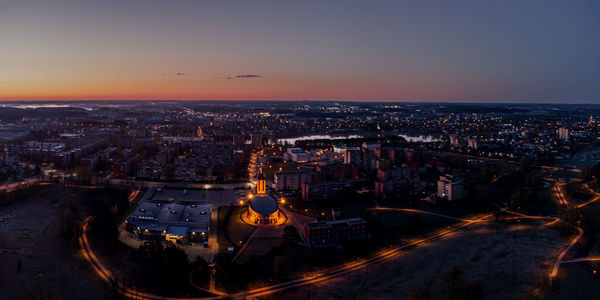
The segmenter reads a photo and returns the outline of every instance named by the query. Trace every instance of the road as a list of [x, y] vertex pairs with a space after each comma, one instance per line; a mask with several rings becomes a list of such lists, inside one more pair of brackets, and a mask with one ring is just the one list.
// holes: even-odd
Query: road
[[[366, 268], [370, 265], [389, 259], [397, 255], [403, 251], [416, 247], [441, 238], [470, 225], [482, 222], [486, 222], [493, 214], [486, 215], [482, 217], [474, 219], [461, 219], [437, 213], [414, 209], [392, 208], [383, 208], [379, 207], [375, 209], [388, 210], [394, 210], [434, 215], [461, 221], [462, 223], [454, 228], [443, 231], [430, 237], [407, 244], [388, 251], [384, 251], [370, 258], [356, 262], [337, 268], [332, 269], [325, 273], [319, 273], [299, 279], [279, 284], [248, 291], [243, 295], [256, 297], [263, 296], [282, 291], [287, 289], [299, 287], [324, 281], [355, 271]], [[569, 251], [580, 239], [584, 233], [581, 228], [577, 228], [578, 233], [558, 255], [555, 261], [549, 277], [551, 279], [557, 276], [559, 268], [562, 263], [573, 262], [572, 260], [567, 261], [563, 261], [564, 257]], [[534, 216], [506, 210], [502, 210], [517, 216], [512, 218], [505, 218], [505, 220], [536, 219], [546, 219], [551, 220], [544, 226], [550, 226], [561, 220], [559, 218], [550, 216]], [[568, 205], [563, 193], [562, 188], [555, 185], [556, 196], [561, 200], [561, 204]], [[583, 261], [600, 260], [600, 258], [581, 258], [577, 261]], [[563, 169], [548, 167], [553, 170]], [[594, 201], [582, 204], [586, 205]]]
[[[333, 268], [297, 279], [277, 284], [254, 289], [228, 296], [235, 298], [260, 297], [290, 289], [322, 282], [353, 272], [367, 268], [371, 265], [383, 262], [393, 258], [404, 252], [414, 248], [424, 246], [431, 242], [452, 234], [468, 226], [479, 223], [492, 221], [491, 217], [496, 215], [492, 213], [479, 216], [473, 219], [463, 219], [432, 212], [414, 209], [396, 208], [380, 208], [376, 209], [386, 210], [386, 209], [433, 215], [451, 219], [461, 222], [450, 228], [404, 245], [382, 251], [368, 258], [352, 262]], [[94, 253], [89, 244], [87, 237], [88, 217], [82, 223], [82, 234], [79, 243], [85, 258], [90, 264], [101, 279], [110, 284], [112, 283], [112, 272], [104, 266]], [[558, 275], [560, 264], [587, 261], [598, 261], [600, 258], [591, 257], [568, 260], [562, 260], [572, 247], [580, 240], [584, 233], [581, 228], [577, 228], [578, 233], [569, 243], [566, 247], [559, 252], [549, 275], [550, 280]], [[175, 298], [163, 297], [148, 293], [144, 293], [130, 289], [119, 284], [119, 291], [128, 298], [143, 299], [222, 299], [227, 296], [218, 296], [206, 298]], [[506, 220], [537, 219], [548, 219], [546, 226], [554, 224], [561, 220], [556, 217], [548, 216], [535, 216], [504, 210], [506, 212], [515, 216], [501, 219]], [[555, 184], [554, 189], [561, 205], [568, 205], [561, 188]], [[593, 203], [591, 201], [582, 205]]]
[[556, 198], [561, 206], [568, 206], [568, 202], [565, 197], [563, 192], [563, 188], [565, 184], [564, 182], [558, 182], [553, 185], [554, 194]]
[[[479, 223], [492, 221], [491, 217], [495, 215], [491, 213], [479, 216], [473, 219], [459, 219], [462, 222], [450, 228], [404, 245], [389, 249], [383, 250], [367, 259], [363, 259], [345, 264], [338, 267], [332, 268], [324, 272], [315, 273], [305, 277], [290, 281], [247, 291], [229, 296], [234, 298], [253, 297], [258, 297], [267, 295], [290, 289], [313, 284], [329, 280], [353, 272], [366, 268], [371, 265], [383, 262], [393, 258], [406, 251], [414, 248], [424, 246], [431, 242], [452, 234], [468, 226]], [[110, 284], [113, 283], [111, 271], [103, 265], [94, 253], [89, 244], [87, 236], [87, 230], [89, 217], [82, 222], [82, 234], [79, 240], [79, 243], [85, 258], [90, 264], [101, 279]], [[175, 298], [163, 297], [148, 293], [143, 293], [126, 287], [120, 286], [121, 293], [129, 298], [142, 299], [222, 299], [228, 296], [218, 296], [206, 298]], [[552, 217], [536, 216], [531, 216], [508, 211], [518, 216], [511, 218], [506, 218], [507, 220], [528, 219], [551, 219], [553, 223], [556, 219]], [[408, 212], [430, 214], [453, 219], [457, 219], [453, 217], [431, 212], [413, 209], [409, 209]], [[566, 253], [571, 248], [569, 247], [562, 252]], [[575, 244], [575, 241], [569, 245]], [[561, 255], [558, 259], [562, 259]]]
[[439, 239], [463, 228], [479, 222], [483, 222], [494, 214], [488, 214], [476, 219], [466, 221], [452, 228], [432, 235], [426, 238], [418, 240], [390, 250], [385, 250], [375, 255], [370, 258], [357, 261], [335, 268], [323, 273], [318, 273], [302, 278], [274, 285], [248, 291], [243, 295], [255, 297], [263, 296], [289, 289], [316, 283], [332, 279], [339, 276], [365, 268], [369, 266], [392, 258], [407, 250], [420, 246]]
[[138, 187], [135, 191], [131, 192], [128, 198], [129, 203], [132, 204], [141, 191], [141, 186], [138, 186]]
[[[418, 246], [422, 246], [430, 242], [434, 241], [473, 224], [487, 221], [493, 214], [488, 214], [475, 219], [467, 220], [454, 227], [432, 235], [426, 238], [415, 241], [393, 249], [383, 251], [367, 259], [362, 260], [343, 265], [339, 267], [328, 270], [327, 272], [314, 274], [310, 276], [270, 286], [252, 290], [231, 296], [238, 297], [249, 296], [256, 297], [278, 292], [284, 290], [311, 284], [327, 280], [352, 272], [365, 268], [370, 265], [390, 259], [398, 255], [403, 251], [411, 249]], [[81, 231], [81, 236], [79, 242], [84, 258], [88, 261], [96, 273], [103, 280], [109, 284], [113, 284], [112, 273], [98, 258], [93, 251], [89, 243], [87, 235], [90, 217], [88, 217], [82, 222]], [[124, 295], [130, 298], [141, 299], [220, 299], [225, 296], [217, 296], [209, 298], [168, 298], [155, 295], [148, 293], [144, 293], [122, 286], [118, 287]], [[420, 211], [424, 213], [430, 212]]]
[[441, 214], [433, 212], [425, 211], [416, 209], [400, 208], [377, 207], [373, 209], [378, 210], [399, 211], [406, 212], [424, 214], [432, 215], [445, 218], [451, 219], [456, 221], [467, 222], [471, 221], [472, 220], [456, 218], [451, 216]]
[[40, 181], [38, 177], [34, 177], [30, 178], [22, 179], [21, 181], [17, 182], [0, 185], [0, 191], [13, 191], [20, 187], [24, 187], [39, 183]]
[[142, 292], [126, 287], [120, 282], [114, 282], [112, 272], [107, 268], [104, 265], [95, 254], [91, 248], [88, 238], [88, 228], [91, 217], [88, 217], [83, 220], [81, 227], [81, 235], [78, 240], [83, 256], [92, 267], [97, 275], [104, 281], [111, 286], [116, 285], [119, 291], [128, 298], [133, 299], [171, 300], [202, 299], [222, 299], [225, 297], [223, 296], [196, 298], [163, 297], [149, 293]]
[[562, 263], [572, 263], [585, 262], [596, 261], [600, 261], [600, 257], [580, 257], [582, 258], [577, 258], [569, 260], [562, 260], [561, 264]]
[[579, 233], [578, 234], [574, 239], [572, 239], [568, 246], [562, 250], [559, 254], [557, 259], [554, 264], [553, 268], [549, 276], [551, 280], [557, 276], [560, 265], [564, 262], [563, 259], [565, 255], [566, 255], [573, 245], [575, 245], [583, 235], [584, 231], [580, 228], [577, 228]]
[[577, 208], [580, 208], [586, 206], [599, 200], [600, 200], [600, 194], [589, 187], [589, 184], [586, 184], [585, 186], [588, 192], [594, 194], [594, 197], [590, 200], [584, 203], [577, 205]]
[[[584, 233], [583, 229], [577, 226], [578, 233], [570, 242], [559, 254], [557, 258], [554, 263], [553, 268], [549, 275], [550, 282], [557, 277], [560, 265], [564, 263], [563, 258], [576, 243], [580, 240]], [[565, 197], [562, 187], [565, 183], [556, 183], [553, 188], [555, 192], [555, 195], [561, 205], [568, 206], [568, 203]], [[579, 208], [587, 205], [597, 200], [598, 199], [593, 199], [576, 207]], [[598, 195], [595, 196], [598, 197]]]

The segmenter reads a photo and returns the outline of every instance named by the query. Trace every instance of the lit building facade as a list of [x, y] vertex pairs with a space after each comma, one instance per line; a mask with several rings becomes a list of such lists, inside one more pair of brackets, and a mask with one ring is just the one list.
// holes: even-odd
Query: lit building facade
[[557, 135], [558, 135], [560, 139], [567, 140], [568, 140], [570, 136], [569, 133], [569, 129], [564, 127], [562, 127], [557, 130]]
[[462, 179], [456, 176], [448, 175], [444, 175], [446, 176], [441, 176], [438, 182], [437, 197], [445, 199], [452, 201], [459, 199], [463, 197], [463, 183]]
[[296, 191], [300, 190], [302, 183], [308, 183], [312, 182], [313, 172], [310, 172], [278, 172], [274, 174], [273, 188], [278, 191]]
[[[152, 188], [146, 194], [141, 202], [133, 211], [126, 221], [125, 229], [139, 240], [143, 240], [165, 241], [177, 244], [200, 245], [208, 246], [208, 237], [211, 209], [211, 204], [199, 195], [205, 195], [202, 191], [190, 193], [186, 190], [170, 189], [166, 191], [162, 189]], [[169, 200], [165, 199], [164, 194], [170, 194]]]
[[266, 182], [264, 174], [262, 172], [257, 176], [256, 190], [256, 194], [249, 199], [248, 204], [248, 219], [255, 224], [277, 224], [281, 216], [277, 201], [271, 196], [266, 193]]

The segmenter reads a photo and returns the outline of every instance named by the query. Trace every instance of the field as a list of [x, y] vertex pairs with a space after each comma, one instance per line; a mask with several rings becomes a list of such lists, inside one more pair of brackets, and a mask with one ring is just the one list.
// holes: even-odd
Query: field
[[[0, 215], [7, 216], [6, 222], [0, 223], [0, 289], [3, 299], [27, 298], [41, 288], [48, 290], [59, 299], [105, 299], [110, 296], [110, 292], [105, 284], [96, 277], [88, 263], [82, 258], [77, 246], [70, 244], [60, 236], [58, 214], [62, 205], [62, 200], [70, 193], [78, 194], [82, 191], [49, 186], [29, 190], [21, 197], [19, 202], [5, 206], [0, 206]], [[22, 270], [18, 272], [17, 267], [18, 260], [22, 262]]]
[[244, 264], [249, 262], [259, 257], [266, 255], [272, 248], [280, 246], [284, 240], [281, 238], [253, 238], [248, 244], [242, 253], [237, 260], [237, 263]]
[[[440, 299], [444, 292], [444, 283], [440, 276], [455, 265], [463, 269], [465, 280], [481, 280], [484, 299], [519, 299], [538, 285], [539, 281], [547, 275], [558, 252], [569, 238], [561, 235], [557, 229], [546, 227], [525, 227], [496, 223], [494, 224], [474, 225], [465, 231], [414, 249], [385, 263], [377, 264], [354, 273], [315, 285], [284, 292], [287, 299], [304, 299], [308, 297], [322, 299], [338, 298], [343, 299], [405, 299], [414, 288], [426, 288], [430, 293], [431, 299]], [[281, 294], [274, 294], [271, 299], [279, 298]]]
[[[379, 234], [372, 241], [364, 241], [344, 242], [339, 245], [343, 247], [345, 251], [339, 251], [332, 247], [326, 248], [282, 245], [283, 239], [279, 238], [255, 238], [251, 240], [238, 259], [237, 263], [244, 265], [248, 268], [255, 269], [257, 265], [261, 266], [259, 271], [254, 273], [257, 286], [261, 285], [260, 281], [275, 279], [275, 280], [294, 279], [302, 276], [307, 272], [335, 267], [359, 257], [367, 257], [373, 253], [379, 251], [383, 245], [397, 245], [408, 240], [424, 236], [452, 224], [457, 222], [436, 216], [398, 211], [377, 211], [373, 219], [373, 230], [378, 229]], [[289, 272], [284, 275], [275, 276], [272, 272], [275, 258], [279, 256], [288, 257]]]
[[[228, 247], [233, 247], [237, 249], [243, 245], [243, 244], [250, 236], [255, 229], [255, 227], [244, 223], [241, 219], [241, 213], [248, 208], [240, 206], [234, 206], [232, 210], [230, 206], [223, 206], [218, 208], [218, 232], [217, 238], [219, 245], [219, 252], [226, 252]], [[231, 210], [229, 217], [227, 217], [227, 212]]]
[[377, 219], [381, 227], [382, 231], [391, 233], [394, 237], [426, 233], [456, 223], [456, 221], [454, 220], [432, 215], [390, 210], [377, 211]]
[[553, 291], [545, 298], [550, 300], [567, 299], [598, 299], [600, 292], [600, 285], [598, 285], [598, 277], [593, 275], [591, 268], [582, 263], [583, 264], [565, 264], [561, 266], [561, 272], [558, 278], [555, 282]]

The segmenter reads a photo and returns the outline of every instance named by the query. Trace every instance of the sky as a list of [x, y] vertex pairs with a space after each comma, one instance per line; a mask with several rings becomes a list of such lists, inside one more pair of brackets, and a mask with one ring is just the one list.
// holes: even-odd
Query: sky
[[141, 0], [0, 0], [0, 100], [115, 100], [119, 99], [152, 100], [322, 100], [588, 103], [600, 103], [600, 0], [402, 1], [307, 0], [299, 1], [275, 0], [271, 1]]

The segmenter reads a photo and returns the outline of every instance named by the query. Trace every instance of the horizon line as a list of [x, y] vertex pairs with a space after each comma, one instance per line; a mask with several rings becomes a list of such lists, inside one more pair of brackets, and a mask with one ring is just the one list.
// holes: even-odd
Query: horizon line
[[540, 102], [528, 100], [486, 101], [444, 100], [359, 100], [348, 99], [346, 100], [336, 99], [23, 99], [15, 100], [3, 99], [0, 103], [4, 102], [8, 103], [13, 102], [109, 102], [113, 101], [118, 102], [217, 102], [221, 101], [226, 102], [342, 102], [365, 103], [394, 103], [417, 104], [524, 104], [535, 104], [586, 105], [600, 105], [600, 100], [597, 102], [572, 101], [548, 102]]

